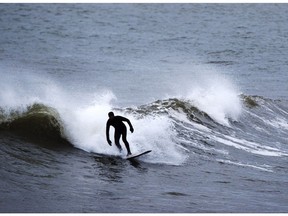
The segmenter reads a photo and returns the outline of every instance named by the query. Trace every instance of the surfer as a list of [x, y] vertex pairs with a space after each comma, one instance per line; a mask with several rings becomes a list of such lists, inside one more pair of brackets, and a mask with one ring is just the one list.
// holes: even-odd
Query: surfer
[[124, 123], [122, 122], [126, 122], [129, 124], [131, 133], [135, 132], [134, 131], [133, 127], [129, 119], [125, 118], [121, 116], [114, 116], [114, 114], [113, 112], [109, 112], [108, 114], [109, 118], [106, 124], [106, 136], [108, 144], [111, 146], [112, 143], [109, 137], [109, 132], [111, 124], [115, 129], [114, 135], [115, 143], [119, 150], [122, 151], [122, 148], [119, 141], [122, 134], [122, 139], [126, 147], [127, 151], [127, 156], [130, 155], [131, 155], [129, 144], [126, 138], [127, 136], [127, 129]]

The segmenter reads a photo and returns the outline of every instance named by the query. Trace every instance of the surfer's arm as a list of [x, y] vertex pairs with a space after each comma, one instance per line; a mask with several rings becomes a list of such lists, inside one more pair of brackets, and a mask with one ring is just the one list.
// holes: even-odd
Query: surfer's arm
[[112, 143], [109, 137], [110, 124], [109, 121], [107, 121], [106, 126], [106, 138], [109, 145], [111, 146]]
[[124, 117], [122, 117], [122, 121], [126, 121], [128, 124], [130, 128], [130, 130], [133, 134], [134, 130], [134, 129], [129, 119], [128, 119]]

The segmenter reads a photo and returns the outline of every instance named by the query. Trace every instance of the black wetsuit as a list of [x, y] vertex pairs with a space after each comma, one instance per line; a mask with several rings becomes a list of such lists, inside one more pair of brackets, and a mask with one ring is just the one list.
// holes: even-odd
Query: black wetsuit
[[115, 129], [114, 137], [115, 143], [118, 148], [121, 152], [122, 149], [119, 141], [122, 134], [122, 139], [126, 147], [128, 154], [131, 154], [129, 144], [126, 138], [127, 136], [127, 129], [123, 121], [125, 121], [129, 124], [130, 128], [130, 129], [133, 133], [133, 128], [129, 120], [130, 119], [125, 118], [121, 116], [114, 116], [113, 118], [109, 118], [106, 125], [106, 134], [107, 142], [109, 139], [109, 132], [110, 126], [113, 126]]

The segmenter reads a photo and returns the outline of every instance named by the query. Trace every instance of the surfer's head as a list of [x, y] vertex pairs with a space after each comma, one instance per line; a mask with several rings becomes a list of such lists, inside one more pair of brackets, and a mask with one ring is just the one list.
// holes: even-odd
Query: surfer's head
[[113, 112], [109, 112], [108, 114], [109, 118], [113, 118], [114, 117], [114, 113]]

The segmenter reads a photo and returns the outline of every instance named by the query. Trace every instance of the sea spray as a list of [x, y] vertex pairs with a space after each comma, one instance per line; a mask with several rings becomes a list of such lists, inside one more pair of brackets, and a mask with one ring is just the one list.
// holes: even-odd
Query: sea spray
[[[242, 105], [240, 95], [238, 88], [231, 79], [225, 76], [218, 70], [212, 67], [197, 66], [189, 67], [184, 65], [180, 69], [179, 76], [174, 78], [170, 82], [174, 89], [174, 93], [173, 97], [180, 98], [183, 100], [189, 100], [195, 106], [199, 109], [206, 113], [217, 122], [226, 126], [229, 126], [229, 119], [233, 120], [237, 120], [241, 114], [242, 109]], [[181, 74], [184, 74], [182, 78]]]
[[162, 163], [169, 164], [178, 165], [182, 164], [186, 160], [188, 156], [186, 152], [177, 144], [176, 140], [177, 134], [175, 130], [174, 131], [174, 126], [170, 118], [166, 115], [159, 115], [153, 116], [154, 115], [149, 115], [138, 119], [133, 116], [128, 117], [133, 121], [135, 130], [134, 134], [130, 137], [131, 143], [131, 149], [135, 152], [139, 152], [152, 149], [152, 153], [148, 156], [153, 159], [148, 162], [157, 163]]
[[77, 108], [61, 113], [65, 126], [67, 136], [68, 136], [71, 143], [76, 147], [89, 152], [125, 157], [127, 151], [121, 139], [120, 141], [123, 151], [120, 153], [114, 143], [114, 128], [110, 126], [110, 138], [113, 144], [109, 146], [106, 140], [106, 123], [108, 119], [108, 112], [112, 110], [117, 115], [124, 116], [130, 120], [135, 130], [133, 134], [129, 131], [129, 126], [127, 125], [128, 140], [132, 153], [138, 153], [147, 150], [152, 150], [152, 153], [146, 157], [150, 163], [163, 163], [177, 165], [182, 164], [187, 158], [180, 147], [179, 148], [175, 142], [176, 133], [168, 116], [157, 116], [149, 115], [144, 117], [136, 114], [129, 113], [124, 109], [118, 108], [116, 109], [112, 107], [110, 100], [113, 98], [110, 93], [102, 95], [102, 99], [97, 100], [92, 104]]
[[187, 97], [190, 100], [194, 102], [197, 107], [207, 113], [211, 117], [219, 123], [228, 126], [229, 124], [228, 119], [237, 120], [241, 112], [241, 101], [239, 95], [230, 81], [219, 76], [209, 79], [205, 79], [205, 83], [201, 83], [201, 85], [196, 85], [188, 92]]
[[93, 103], [87, 105], [83, 105], [76, 107], [72, 107], [64, 109], [60, 109], [60, 113], [63, 119], [65, 125], [66, 133], [72, 143], [77, 147], [86, 151], [91, 152], [106, 154], [116, 154], [117, 152], [115, 148], [110, 148], [106, 141], [106, 137], [105, 132], [106, 122], [108, 117], [107, 114], [112, 108], [110, 102], [114, 97], [110, 91], [105, 93], [99, 93], [100, 97], [94, 98]]

